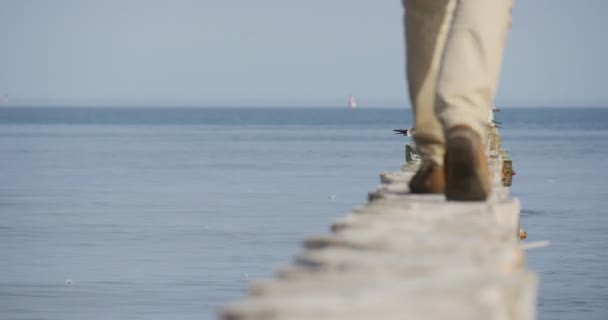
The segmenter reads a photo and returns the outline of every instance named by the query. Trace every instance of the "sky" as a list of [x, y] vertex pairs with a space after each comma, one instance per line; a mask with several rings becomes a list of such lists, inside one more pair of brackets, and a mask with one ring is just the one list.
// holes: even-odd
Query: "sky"
[[[350, 94], [356, 95], [360, 107], [396, 107], [409, 105], [404, 76], [402, 14], [401, 1], [345, 0], [69, 0], [0, 0], [0, 95], [8, 97], [0, 102], [8, 105], [133, 106], [344, 106]], [[605, 17], [608, 7], [607, 0], [520, 0], [515, 2], [512, 31], [509, 37], [497, 99], [498, 106], [608, 106], [608, 92], [605, 77], [608, 73], [608, 21]]]

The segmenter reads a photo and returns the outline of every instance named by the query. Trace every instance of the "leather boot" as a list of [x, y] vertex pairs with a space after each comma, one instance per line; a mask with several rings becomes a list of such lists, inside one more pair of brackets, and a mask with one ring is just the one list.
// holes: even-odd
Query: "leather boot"
[[445, 189], [445, 180], [443, 167], [437, 165], [430, 161], [423, 161], [420, 167], [409, 183], [410, 192], [418, 194], [442, 194]]
[[446, 135], [446, 152], [444, 165], [445, 169], [446, 188], [445, 193], [447, 200], [456, 201], [485, 201], [491, 192], [491, 182], [486, 158], [483, 145], [480, 136], [467, 126], [460, 125], [449, 129]]

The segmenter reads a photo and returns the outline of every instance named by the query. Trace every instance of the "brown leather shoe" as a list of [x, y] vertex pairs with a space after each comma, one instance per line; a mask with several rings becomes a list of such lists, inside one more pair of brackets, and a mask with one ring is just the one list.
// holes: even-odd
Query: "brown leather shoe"
[[484, 201], [489, 195], [491, 191], [491, 184], [488, 167], [483, 145], [479, 136], [469, 126], [456, 126], [447, 131], [446, 137], [445, 175], [446, 183], [445, 193], [447, 200], [456, 201]]
[[442, 194], [445, 189], [445, 179], [443, 167], [437, 165], [429, 161], [423, 161], [420, 167], [409, 183], [410, 192], [418, 194]]

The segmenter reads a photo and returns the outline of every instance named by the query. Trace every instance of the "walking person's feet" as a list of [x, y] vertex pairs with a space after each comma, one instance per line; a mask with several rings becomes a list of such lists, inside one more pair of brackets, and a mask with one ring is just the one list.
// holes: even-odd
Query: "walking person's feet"
[[491, 192], [491, 182], [483, 145], [480, 136], [467, 126], [460, 125], [452, 128], [446, 133], [445, 179], [446, 180], [445, 193], [447, 200], [452, 201], [485, 201]]

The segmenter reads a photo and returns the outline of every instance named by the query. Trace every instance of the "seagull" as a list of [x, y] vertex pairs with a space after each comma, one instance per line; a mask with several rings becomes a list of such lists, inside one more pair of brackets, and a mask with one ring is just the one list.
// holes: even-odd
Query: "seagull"
[[413, 136], [414, 132], [414, 127], [411, 127], [407, 129], [395, 129], [393, 130], [395, 134], [401, 134], [405, 136]]

